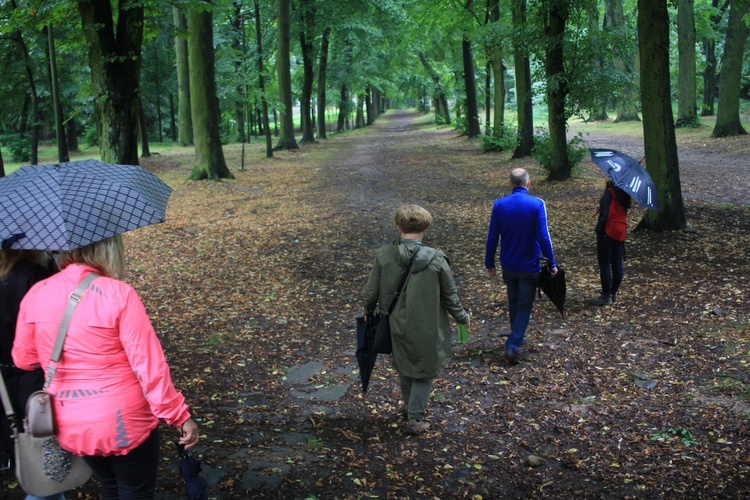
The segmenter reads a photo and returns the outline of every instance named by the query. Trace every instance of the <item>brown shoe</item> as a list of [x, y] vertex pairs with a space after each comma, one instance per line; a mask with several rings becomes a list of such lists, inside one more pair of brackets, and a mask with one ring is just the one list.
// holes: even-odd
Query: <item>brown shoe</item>
[[425, 432], [430, 428], [430, 424], [424, 420], [418, 421], [411, 418], [406, 425], [404, 431], [406, 434], [413, 435], [417, 435], [421, 434]]

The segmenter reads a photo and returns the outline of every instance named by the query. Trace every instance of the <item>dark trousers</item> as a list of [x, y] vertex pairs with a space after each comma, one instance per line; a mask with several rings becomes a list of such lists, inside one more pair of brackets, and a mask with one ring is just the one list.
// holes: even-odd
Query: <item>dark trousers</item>
[[502, 270], [502, 276], [507, 288], [509, 314], [509, 318], [511, 329], [511, 334], [506, 343], [506, 348], [516, 352], [523, 344], [526, 330], [529, 323], [539, 279], [540, 273], [538, 272], [528, 273]]
[[624, 253], [624, 242], [618, 242], [608, 237], [605, 233], [597, 234], [597, 256], [600, 273], [602, 295], [613, 295], [617, 293], [621, 284], [624, 273], [623, 267]]
[[92, 469], [95, 476], [101, 485], [100, 493], [103, 500], [149, 500], [154, 498], [159, 458], [159, 433], [157, 427], [143, 443], [126, 455], [101, 457], [97, 456], [88, 456], [84, 459]]

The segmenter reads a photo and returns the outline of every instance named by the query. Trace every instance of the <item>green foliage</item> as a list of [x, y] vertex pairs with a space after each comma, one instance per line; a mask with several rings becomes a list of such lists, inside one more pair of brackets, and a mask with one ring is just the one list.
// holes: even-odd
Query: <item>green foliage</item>
[[4, 141], [10, 155], [10, 161], [20, 163], [28, 163], [31, 158], [31, 150], [29, 140], [16, 136], [10, 136]]
[[[534, 136], [534, 147], [532, 151], [532, 155], [539, 163], [542, 168], [546, 173], [550, 173], [552, 153], [550, 146], [550, 140], [548, 130], [543, 128], [536, 128]], [[568, 161], [573, 171], [588, 154], [588, 149], [585, 144], [582, 133], [579, 133], [570, 139], [567, 144]]]
[[495, 128], [492, 135], [484, 135], [483, 140], [482, 149], [484, 153], [491, 152], [504, 152], [513, 151], [519, 143], [520, 138], [517, 129], [509, 127], [504, 124], [498, 128]]
[[97, 129], [94, 125], [86, 129], [83, 136], [83, 140], [88, 146], [92, 147], [99, 146], [99, 137]]
[[676, 427], [672, 427], [665, 429], [663, 429], [651, 436], [651, 440], [666, 443], [670, 442], [674, 440], [679, 440], [684, 446], [688, 447], [692, 445], [698, 444], [698, 442], [692, 434], [691, 432], [681, 426]]
[[454, 121], [454, 127], [460, 135], [468, 135], [468, 121], [466, 117], [462, 115], [463, 116], [457, 116]]

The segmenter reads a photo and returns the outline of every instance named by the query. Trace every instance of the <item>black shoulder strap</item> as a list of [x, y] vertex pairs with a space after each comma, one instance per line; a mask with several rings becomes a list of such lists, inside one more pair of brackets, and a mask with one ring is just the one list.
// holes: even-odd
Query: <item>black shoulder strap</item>
[[406, 270], [403, 274], [397, 291], [394, 296], [390, 305], [388, 309], [388, 314], [391, 314], [400, 296], [402, 290], [409, 275], [414, 262], [416, 256], [422, 248], [422, 245], [420, 245], [412, 256], [409, 264]]

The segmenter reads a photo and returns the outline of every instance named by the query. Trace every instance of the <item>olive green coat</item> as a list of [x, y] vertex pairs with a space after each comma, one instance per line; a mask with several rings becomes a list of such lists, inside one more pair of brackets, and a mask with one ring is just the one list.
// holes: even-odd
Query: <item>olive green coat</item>
[[[451, 333], [448, 313], [459, 323], [467, 323], [469, 316], [460, 303], [454, 279], [445, 254], [440, 250], [423, 246], [416, 257], [409, 277], [390, 318], [392, 337], [394, 366], [401, 375], [421, 379], [436, 378], [451, 358]], [[402, 274], [408, 266], [412, 254], [421, 244], [420, 240], [401, 239], [377, 249], [365, 292], [365, 314], [372, 314], [378, 305], [382, 313], [386, 312], [399, 285]]]

